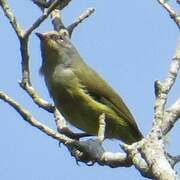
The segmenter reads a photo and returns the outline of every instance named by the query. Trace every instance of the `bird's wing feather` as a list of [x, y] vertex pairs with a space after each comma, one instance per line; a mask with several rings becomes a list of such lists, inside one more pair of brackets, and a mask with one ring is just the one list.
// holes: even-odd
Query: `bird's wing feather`
[[85, 87], [89, 94], [91, 94], [93, 98], [94, 97], [100, 102], [107, 105], [113, 109], [119, 116], [126, 120], [132, 128], [137, 130], [139, 131], [136, 123], [131, 113], [119, 95], [108, 85], [106, 81], [101, 78], [99, 74], [98, 74], [92, 69], [85, 64], [83, 62], [80, 66], [76, 67], [74, 72], [79, 79], [83, 86]]

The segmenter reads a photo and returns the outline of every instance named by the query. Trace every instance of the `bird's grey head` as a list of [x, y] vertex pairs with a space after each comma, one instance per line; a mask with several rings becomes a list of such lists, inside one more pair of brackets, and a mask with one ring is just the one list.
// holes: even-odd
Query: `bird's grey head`
[[66, 50], [67, 48], [71, 48], [72, 46], [71, 42], [70, 42], [68, 34], [66, 30], [61, 30], [60, 32], [52, 31], [48, 32], [41, 34], [43, 33], [36, 33], [36, 34], [39, 38], [41, 42], [41, 50], [49, 53], [55, 53]]
[[35, 34], [39, 37], [41, 44], [41, 48], [42, 62], [42, 66], [40, 71], [43, 75], [45, 73], [43, 72], [49, 68], [47, 67], [54, 67], [58, 65], [66, 66], [72, 64], [74, 57], [78, 56], [78, 53], [76, 49], [71, 42], [69, 38], [69, 36], [66, 30], [62, 30], [59, 32], [54, 31], [43, 33], [44, 34], [38, 33]]

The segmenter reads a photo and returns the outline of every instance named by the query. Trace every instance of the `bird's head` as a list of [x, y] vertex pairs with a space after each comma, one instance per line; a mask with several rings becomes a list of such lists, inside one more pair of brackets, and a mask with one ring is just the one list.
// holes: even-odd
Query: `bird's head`
[[54, 31], [43, 33], [36, 33], [36, 34], [39, 38], [41, 42], [41, 50], [44, 51], [48, 52], [49, 53], [60, 53], [58, 52], [63, 51], [67, 49], [72, 48], [72, 45], [69, 39], [69, 36], [67, 31], [66, 30], [62, 30], [59, 32]]
[[42, 61], [43, 59], [42, 64], [40, 72], [43, 74], [46, 71], [51, 67], [52, 69], [58, 65], [61, 65], [65, 67], [71, 65], [74, 61], [74, 60], [79, 58], [79, 55], [76, 49], [71, 42], [69, 38], [69, 36], [66, 30], [62, 30], [59, 32], [54, 31], [43, 33], [44, 34], [38, 33], [35, 34], [39, 37], [41, 44], [41, 49]]

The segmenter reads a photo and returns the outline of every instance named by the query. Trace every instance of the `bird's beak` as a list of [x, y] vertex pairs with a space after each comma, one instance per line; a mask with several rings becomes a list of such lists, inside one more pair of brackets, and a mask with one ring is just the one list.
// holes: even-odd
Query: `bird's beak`
[[40, 38], [38, 39], [43, 40], [44, 39], [44, 35], [41, 33], [37, 32], [35, 34]]

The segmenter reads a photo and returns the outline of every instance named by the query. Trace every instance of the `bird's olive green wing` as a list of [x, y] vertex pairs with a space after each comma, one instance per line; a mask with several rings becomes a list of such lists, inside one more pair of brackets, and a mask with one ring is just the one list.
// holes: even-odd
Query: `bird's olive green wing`
[[101, 78], [97, 73], [85, 64], [82, 62], [83, 63], [74, 69], [76, 69], [74, 72], [82, 84], [87, 89], [88, 93], [92, 95], [92, 97], [94, 97], [100, 102], [107, 105], [112, 108], [115, 112], [119, 114], [120, 118], [121, 117], [128, 122], [131, 127], [136, 131], [139, 136], [142, 136], [138, 129], [137, 125], [131, 113], [119, 95], [108, 85], [106, 81]]

